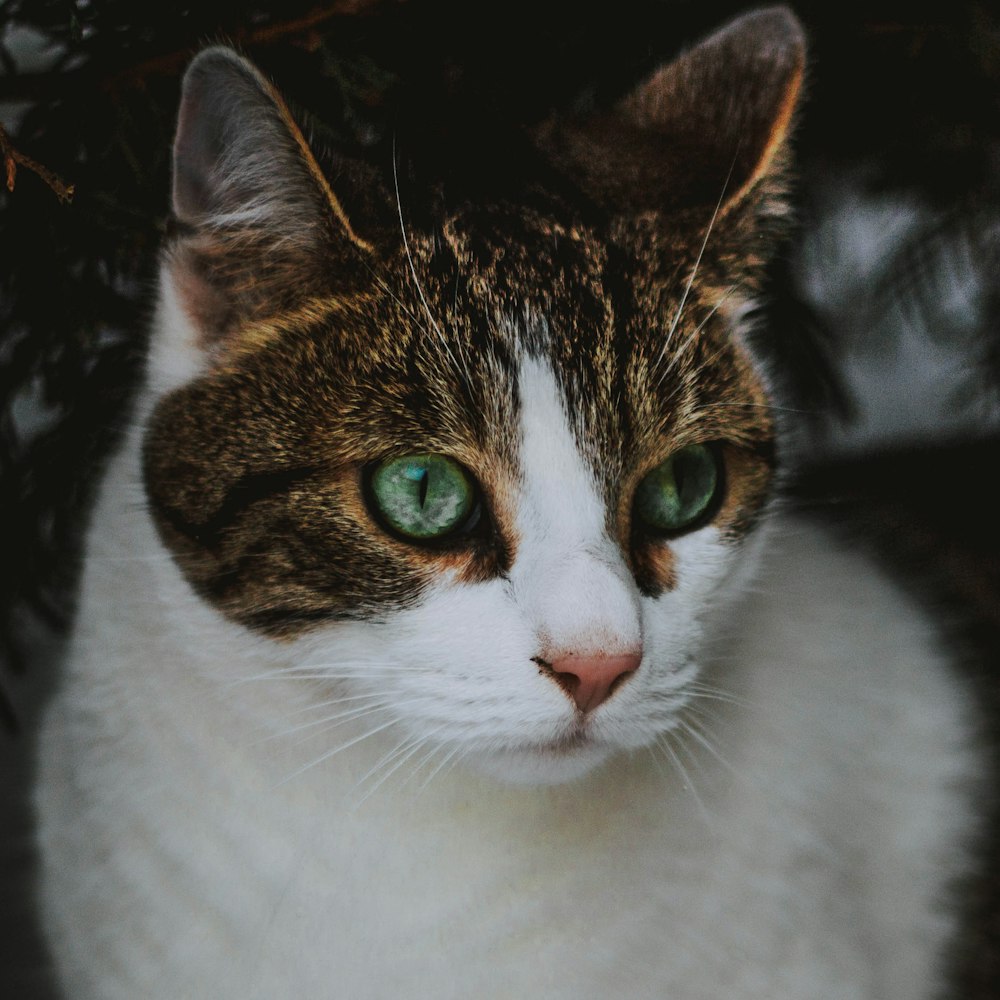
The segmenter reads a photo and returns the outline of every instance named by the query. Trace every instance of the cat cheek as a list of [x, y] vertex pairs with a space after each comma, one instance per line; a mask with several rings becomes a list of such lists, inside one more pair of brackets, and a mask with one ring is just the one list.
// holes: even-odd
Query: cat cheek
[[[380, 630], [381, 642], [394, 660], [413, 670], [402, 675], [404, 684], [439, 685], [443, 687], [451, 683], [495, 686], [508, 683], [514, 673], [529, 678], [536, 670], [530, 659], [537, 649], [533, 632], [512, 600], [506, 582], [496, 579], [471, 585], [455, 575], [449, 580], [429, 588], [415, 606], [392, 616]], [[524, 664], [520, 670], [511, 665]]]
[[394, 626], [394, 653], [408, 666], [396, 675], [400, 703], [408, 702], [431, 725], [442, 725], [440, 739], [455, 738], [469, 745], [548, 741], [574, 717], [574, 707], [565, 692], [537, 662], [541, 642], [538, 632], [504, 581], [493, 581], [487, 584], [438, 589], [417, 609], [402, 614]]
[[716, 528], [708, 526], [692, 534], [672, 541], [668, 545], [675, 585], [671, 589], [644, 595], [642, 602], [643, 628], [650, 656], [669, 674], [683, 671], [697, 652], [702, 629], [699, 623], [705, 608], [723, 602], [735, 571], [748, 569], [754, 560], [753, 552], [742, 551], [726, 541], [724, 535]]

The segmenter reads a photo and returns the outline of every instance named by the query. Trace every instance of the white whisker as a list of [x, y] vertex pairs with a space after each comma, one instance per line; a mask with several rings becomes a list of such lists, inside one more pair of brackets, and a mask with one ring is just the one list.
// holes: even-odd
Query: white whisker
[[468, 371], [466, 365], [460, 365], [451, 349], [447, 339], [434, 317], [417, 274], [405, 228], [398, 182], [397, 162], [394, 135], [392, 149], [392, 156], [393, 178], [399, 223], [404, 249], [407, 259], [409, 270], [428, 321], [436, 333], [441, 344], [453, 364], [455, 371], [461, 375], [468, 386], [469, 382]]
[[679, 719], [680, 727], [711, 755], [715, 759], [728, 770], [738, 777], [743, 777], [728, 759], [724, 757], [709, 737], [709, 733], [693, 719]]
[[692, 681], [685, 686], [685, 691], [693, 696], [695, 700], [701, 700], [716, 701], [745, 708], [750, 707], [751, 703], [746, 699], [729, 691], [706, 683], [702, 681]]
[[654, 368], [659, 366], [663, 359], [681, 319], [687, 300], [704, 256], [705, 251], [727, 191], [732, 172], [732, 165], [731, 165], [718, 200], [708, 224], [700, 249], [693, 266], [669, 331], [666, 336], [658, 359]]
[[424, 667], [396, 663], [373, 661], [358, 661], [356, 668], [350, 670], [341, 668], [338, 664], [332, 664], [327, 667], [322, 664], [310, 664], [281, 668], [233, 680], [229, 684], [234, 685], [267, 680], [320, 680], [327, 681], [350, 680], [370, 680], [375, 672], [382, 674], [390, 673], [409, 674], [420, 672]]
[[290, 774], [277, 783], [279, 786], [291, 781], [312, 768], [324, 762], [334, 756], [399, 723], [399, 718], [395, 716], [379, 726], [374, 727], [336, 747], [332, 748]]
[[[674, 370], [687, 351], [698, 338], [706, 325], [731, 295], [735, 291], [740, 287], [740, 283], [733, 283], [719, 299], [694, 330], [671, 357], [670, 362], [664, 369], [657, 380], [657, 387], [661, 386], [665, 378]], [[662, 360], [663, 353], [659, 359]]]
[[[380, 768], [387, 764], [395, 758], [395, 763], [385, 771], [358, 802], [357, 807], [362, 804], [380, 787], [409, 760], [432, 740], [435, 735], [444, 727], [440, 726], [430, 732], [403, 742], [390, 754], [385, 757], [360, 780], [354, 787], [357, 788]], [[432, 752], [436, 752], [436, 746]]]
[[384, 698], [384, 693], [370, 693], [349, 695], [313, 703], [306, 705], [288, 713], [286, 717], [292, 718], [314, 712], [318, 710], [346, 703]]
[[[314, 730], [303, 737], [288, 744], [294, 747], [300, 746], [319, 735], [323, 736], [345, 724], [388, 710], [389, 705], [383, 701], [378, 703], [360, 707], [341, 713], [337, 713], [331, 716], [266, 737], [259, 742], [267, 742], [277, 739], [284, 739], [296, 733], [309, 729]], [[320, 726], [324, 727], [317, 734], [315, 730]]]
[[[386, 752], [370, 767], [368, 771], [355, 782], [354, 791], [358, 790], [368, 781], [398, 758], [410, 751], [423, 745], [426, 740], [426, 736], [408, 734], [392, 748]], [[375, 786], [376, 788], [396, 767], [392, 767], [387, 774], [382, 776]], [[364, 801], [372, 789], [360, 801]]]
[[662, 749], [674, 766], [682, 781], [682, 786], [684, 790], [690, 793], [697, 807], [699, 813], [709, 828], [713, 826], [712, 819], [697, 790], [688, 771], [669, 742], [671, 733], [665, 733], [660, 736], [655, 745]]
[[423, 791], [437, 775], [441, 773], [448, 765], [454, 766], [464, 755], [463, 748], [457, 744], [444, 754], [442, 759], [423, 781], [417, 789], [418, 793]]

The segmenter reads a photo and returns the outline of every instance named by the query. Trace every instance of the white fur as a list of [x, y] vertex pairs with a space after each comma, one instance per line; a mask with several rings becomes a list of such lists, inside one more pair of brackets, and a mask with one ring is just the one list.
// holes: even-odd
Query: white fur
[[150, 388], [141, 398], [140, 422], [146, 418], [155, 401], [169, 392], [190, 382], [204, 371], [207, 365], [207, 356], [199, 347], [203, 339], [192, 322], [174, 282], [165, 276], [160, 282], [157, 309], [157, 331], [150, 343], [147, 365]]
[[[973, 712], [922, 617], [869, 563], [804, 522], [784, 521], [750, 591], [731, 596], [736, 556], [707, 528], [675, 543], [679, 587], [655, 601], [639, 595], [606, 531], [594, 479], [577, 451], [552, 372], [529, 358], [522, 368], [520, 532], [522, 553], [508, 579], [470, 586], [445, 579], [422, 603], [382, 624], [353, 622], [287, 645], [258, 638], [225, 621], [191, 592], [135, 497], [141, 434], [134, 432], [109, 472], [91, 530], [78, 624], [62, 687], [49, 709], [41, 739], [39, 809], [45, 920], [64, 984], [74, 1000], [340, 998], [677, 998], [681, 1000], [920, 1000], [934, 995], [941, 944], [953, 923], [944, 904], [947, 882], [966, 865], [965, 842], [975, 827], [968, 783], [981, 765], [971, 740]], [[583, 745], [559, 745], [578, 726], [570, 699], [530, 659], [549, 647], [629, 647], [640, 640], [641, 669], [592, 715]]]
[[517, 530], [518, 557], [510, 575], [517, 604], [538, 635], [538, 652], [551, 659], [558, 653], [624, 652], [641, 647], [642, 637], [638, 591], [618, 546], [608, 537], [605, 524], [606, 512], [592, 471], [585, 466], [571, 432], [558, 385], [547, 363], [528, 357], [520, 366], [519, 389], [521, 404], [521, 492]]

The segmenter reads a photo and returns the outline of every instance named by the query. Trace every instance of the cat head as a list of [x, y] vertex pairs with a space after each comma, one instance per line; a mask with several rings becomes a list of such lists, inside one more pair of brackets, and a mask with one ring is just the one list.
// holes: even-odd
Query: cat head
[[178, 232], [167, 249], [150, 362], [154, 402], [143, 445], [146, 492], [159, 533], [191, 586], [223, 616], [300, 656], [338, 689], [354, 689], [379, 726], [392, 725], [512, 780], [572, 779], [614, 752], [647, 746], [675, 726], [697, 686], [705, 618], [722, 599], [767, 505], [774, 463], [774, 426], [767, 384], [742, 338], [766, 262], [786, 218], [786, 141], [803, 71], [804, 41], [797, 21], [784, 8], [746, 14], [656, 72], [611, 108], [582, 118], [564, 117], [426, 158], [394, 149], [382, 166], [315, 154], [277, 90], [230, 49], [209, 49], [196, 58], [185, 77], [176, 142], [173, 197]]

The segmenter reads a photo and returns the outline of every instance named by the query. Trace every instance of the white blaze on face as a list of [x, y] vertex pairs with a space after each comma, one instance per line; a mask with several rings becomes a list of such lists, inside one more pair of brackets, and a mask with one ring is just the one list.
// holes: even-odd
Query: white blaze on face
[[510, 575], [515, 601], [538, 635], [538, 655], [550, 661], [560, 655], [617, 654], [641, 651], [642, 641], [639, 594], [619, 546], [608, 536], [605, 505], [592, 471], [583, 458], [571, 430], [559, 386], [547, 363], [529, 356], [522, 362], [519, 380], [521, 415], [520, 486], [517, 553]]

